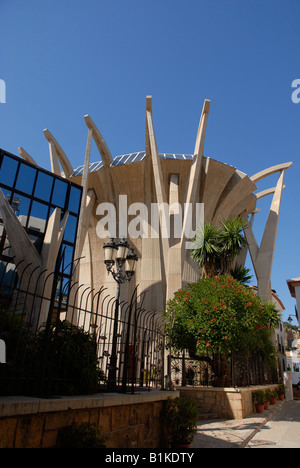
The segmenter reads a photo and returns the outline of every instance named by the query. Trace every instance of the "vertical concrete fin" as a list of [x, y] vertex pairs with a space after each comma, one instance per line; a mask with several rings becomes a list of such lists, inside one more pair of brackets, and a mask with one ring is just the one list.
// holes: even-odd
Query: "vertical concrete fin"
[[9, 203], [5, 197], [1, 189], [0, 190], [0, 211], [3, 221], [4, 226], [9, 240], [14, 257], [14, 262], [16, 264], [24, 260], [24, 252], [26, 252], [26, 256], [27, 264], [31, 264], [33, 268], [38, 267], [42, 265], [40, 256], [15, 214]]
[[[204, 145], [208, 117], [210, 105], [210, 100], [206, 99], [204, 103], [200, 119], [196, 141], [193, 160], [190, 171], [186, 192], [185, 198], [185, 202], [189, 207], [189, 204], [196, 204], [196, 199], [197, 189], [199, 185], [199, 180], [200, 180], [202, 164]], [[185, 210], [182, 230], [181, 243], [183, 245], [186, 229], [186, 225], [188, 221], [187, 211]]]
[[61, 176], [61, 172], [59, 166], [57, 154], [54, 143], [51, 141], [49, 141], [49, 151], [50, 157], [51, 169], [52, 173], [57, 174], [55, 175]]
[[161, 237], [164, 268], [167, 272], [167, 264], [169, 244], [169, 240], [166, 236], [161, 234], [165, 233], [169, 222], [169, 213], [163, 177], [156, 140], [153, 124], [152, 115], [149, 109], [146, 111], [147, 121], [147, 129], [149, 141], [151, 157], [154, 179], [156, 196], [157, 202], [162, 208], [160, 212], [160, 219]]
[[92, 135], [93, 137], [101, 157], [104, 166], [108, 166], [112, 163], [113, 159], [110, 151], [104, 139], [99, 130], [89, 115], [88, 114], [84, 116], [85, 122], [88, 128], [93, 131]]
[[80, 212], [79, 219], [75, 253], [74, 258], [80, 258], [87, 231], [89, 223], [88, 224], [89, 217], [93, 208], [95, 199], [95, 194], [93, 190], [88, 192], [89, 169], [91, 148], [91, 141], [93, 134], [93, 129], [89, 127], [88, 133], [85, 156], [83, 171], [81, 182], [83, 188]]
[[258, 289], [258, 295], [264, 300], [271, 300], [271, 276], [278, 226], [279, 217], [282, 194], [284, 187], [284, 180], [285, 170], [291, 167], [292, 163], [286, 163], [275, 166], [273, 166], [258, 173], [250, 178], [255, 183], [270, 175], [280, 172], [276, 186], [258, 193], [256, 198], [261, 198], [273, 193], [272, 201], [264, 231], [260, 246], [258, 246], [252, 230], [252, 226], [254, 218], [254, 213], [252, 216], [249, 224], [245, 231], [245, 236], [248, 242], [250, 255], [257, 279]]
[[29, 154], [24, 148], [20, 147], [19, 146], [18, 151], [19, 153], [22, 158], [26, 161], [31, 163], [32, 164], [37, 166], [37, 164], [35, 160]]
[[[58, 171], [58, 175], [61, 175], [59, 169], [57, 169], [58, 164], [58, 160], [59, 160], [65, 176], [68, 179], [73, 172], [73, 168], [70, 162], [62, 148], [58, 142], [47, 128], [43, 130], [44, 135], [48, 141], [49, 143], [49, 148], [51, 145], [50, 158], [51, 159], [51, 151], [53, 152], [53, 147], [55, 151], [53, 154], [53, 157], [55, 153], [55, 160], [56, 160], [53, 164], [55, 164], [55, 171]], [[51, 165], [52, 163], [52, 159], [51, 161]]]
[[47, 228], [45, 234], [41, 255], [42, 263], [43, 267], [49, 271], [53, 271], [56, 262], [59, 249], [61, 245], [66, 225], [68, 219], [69, 213], [67, 210], [60, 224], [61, 212], [60, 208], [56, 208], [53, 212], [48, 221]]

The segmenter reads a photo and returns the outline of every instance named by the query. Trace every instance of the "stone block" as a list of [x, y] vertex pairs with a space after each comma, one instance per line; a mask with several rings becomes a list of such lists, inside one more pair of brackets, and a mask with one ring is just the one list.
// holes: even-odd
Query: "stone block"
[[111, 421], [112, 427], [111, 426], [112, 431], [122, 428], [128, 427], [129, 423], [129, 408], [131, 408], [127, 405], [125, 406], [113, 407], [112, 410], [112, 417]]
[[42, 440], [42, 445], [41, 443], [42, 448], [53, 448], [56, 446], [57, 440], [57, 436], [58, 432], [57, 430], [54, 430], [50, 431], [44, 432]]
[[6, 419], [0, 420], [0, 435], [1, 433], [0, 442], [0, 448], [14, 448], [15, 430], [16, 432], [17, 422], [17, 418], [8, 418]]
[[74, 416], [72, 412], [58, 412], [56, 413], [51, 413], [46, 416], [45, 427], [45, 431], [49, 430], [58, 429], [71, 425], [73, 421]]
[[99, 410], [99, 412], [98, 429], [103, 433], [110, 432], [111, 430], [112, 410], [112, 408], [103, 408]]
[[81, 412], [76, 412], [74, 416], [74, 422], [77, 424], [88, 423], [90, 418], [89, 412], [87, 411], [79, 411]]
[[39, 448], [41, 443], [44, 421], [44, 415], [36, 415], [32, 416], [26, 416], [19, 418], [17, 426], [15, 441], [15, 448]]

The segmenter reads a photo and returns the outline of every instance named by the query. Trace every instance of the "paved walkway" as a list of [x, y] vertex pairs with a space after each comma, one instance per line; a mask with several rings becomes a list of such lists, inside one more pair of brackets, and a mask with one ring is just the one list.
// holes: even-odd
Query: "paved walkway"
[[268, 410], [261, 414], [255, 413], [248, 417], [241, 420], [214, 420], [200, 421], [192, 444], [192, 448], [300, 448], [300, 400], [284, 402], [279, 401], [274, 405], [270, 405]]

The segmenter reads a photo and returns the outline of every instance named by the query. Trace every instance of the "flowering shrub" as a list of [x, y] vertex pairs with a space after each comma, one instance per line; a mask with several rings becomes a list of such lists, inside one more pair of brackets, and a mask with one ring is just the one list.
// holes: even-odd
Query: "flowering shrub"
[[259, 296], [250, 288], [233, 279], [230, 275], [223, 275], [210, 278], [204, 278], [176, 292], [174, 298], [168, 302], [164, 316], [166, 323], [166, 332], [170, 347], [179, 350], [188, 349], [192, 355], [202, 355], [208, 351], [214, 354], [229, 354], [233, 352], [244, 352], [245, 354], [254, 350], [257, 352], [265, 347], [266, 336], [270, 334], [270, 330], [277, 326], [278, 318], [277, 312], [274, 303], [263, 303]]

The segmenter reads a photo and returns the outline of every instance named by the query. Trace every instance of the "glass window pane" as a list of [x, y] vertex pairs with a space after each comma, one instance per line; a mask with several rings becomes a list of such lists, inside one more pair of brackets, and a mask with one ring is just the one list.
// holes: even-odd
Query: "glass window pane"
[[52, 199], [52, 204], [59, 207], [64, 208], [68, 184], [63, 181], [56, 179], [55, 182], [53, 194]]
[[[22, 226], [25, 227], [28, 218], [28, 214], [30, 203], [30, 199], [27, 197], [15, 194], [12, 199], [11, 194], [12, 193], [4, 192], [5, 197], [11, 205], [14, 211]], [[2, 238], [3, 245], [3, 249], [2, 253], [7, 256], [11, 256], [13, 255], [10, 249], [10, 243], [8, 235], [6, 234], [5, 242]], [[3, 233], [3, 226], [1, 223], [1, 237]]]
[[75, 216], [69, 215], [66, 227], [64, 236], [64, 240], [74, 243], [75, 242], [75, 238], [77, 225], [77, 219]]
[[54, 178], [50, 175], [41, 172], [38, 173], [37, 181], [34, 194], [35, 197], [39, 198], [48, 202], [50, 201], [52, 187]]
[[64, 252], [63, 256], [63, 260], [60, 267], [60, 271], [65, 274], [69, 275], [71, 274], [72, 266], [73, 251], [74, 251], [73, 247], [63, 244], [62, 249], [63, 253]]
[[33, 186], [36, 174], [36, 169], [21, 163], [20, 168], [17, 179], [16, 185], [16, 189], [31, 195], [32, 194]]
[[16, 173], [18, 165], [17, 161], [4, 155], [0, 171], [0, 183], [2, 183], [8, 186], [12, 187], [14, 183]]
[[0, 265], [0, 271], [1, 291], [2, 295], [7, 296], [7, 295], [11, 295], [13, 292], [13, 286], [15, 282], [16, 277], [15, 264], [13, 263], [7, 263], [6, 261], [2, 262], [1, 260]]
[[36, 231], [40, 232], [44, 232], [45, 230], [45, 226], [47, 217], [48, 209], [47, 205], [37, 202], [34, 201], [32, 205], [28, 227], [35, 230]]
[[[11, 251], [10, 250], [10, 244], [7, 237], [6, 238], [6, 233], [4, 227], [4, 225], [2, 219], [0, 214], [1, 223], [0, 221], [0, 243], [2, 251], [0, 252], [7, 256], [13, 256]], [[11, 192], [9, 192], [2, 188], [4, 196], [9, 202], [11, 197]]]
[[29, 210], [30, 202], [30, 198], [27, 197], [22, 195], [15, 193], [12, 200], [10, 200], [11, 205], [17, 216], [22, 225], [25, 226], [27, 221]]
[[73, 212], [78, 213], [79, 213], [80, 207], [81, 193], [81, 189], [71, 186], [68, 209]]

